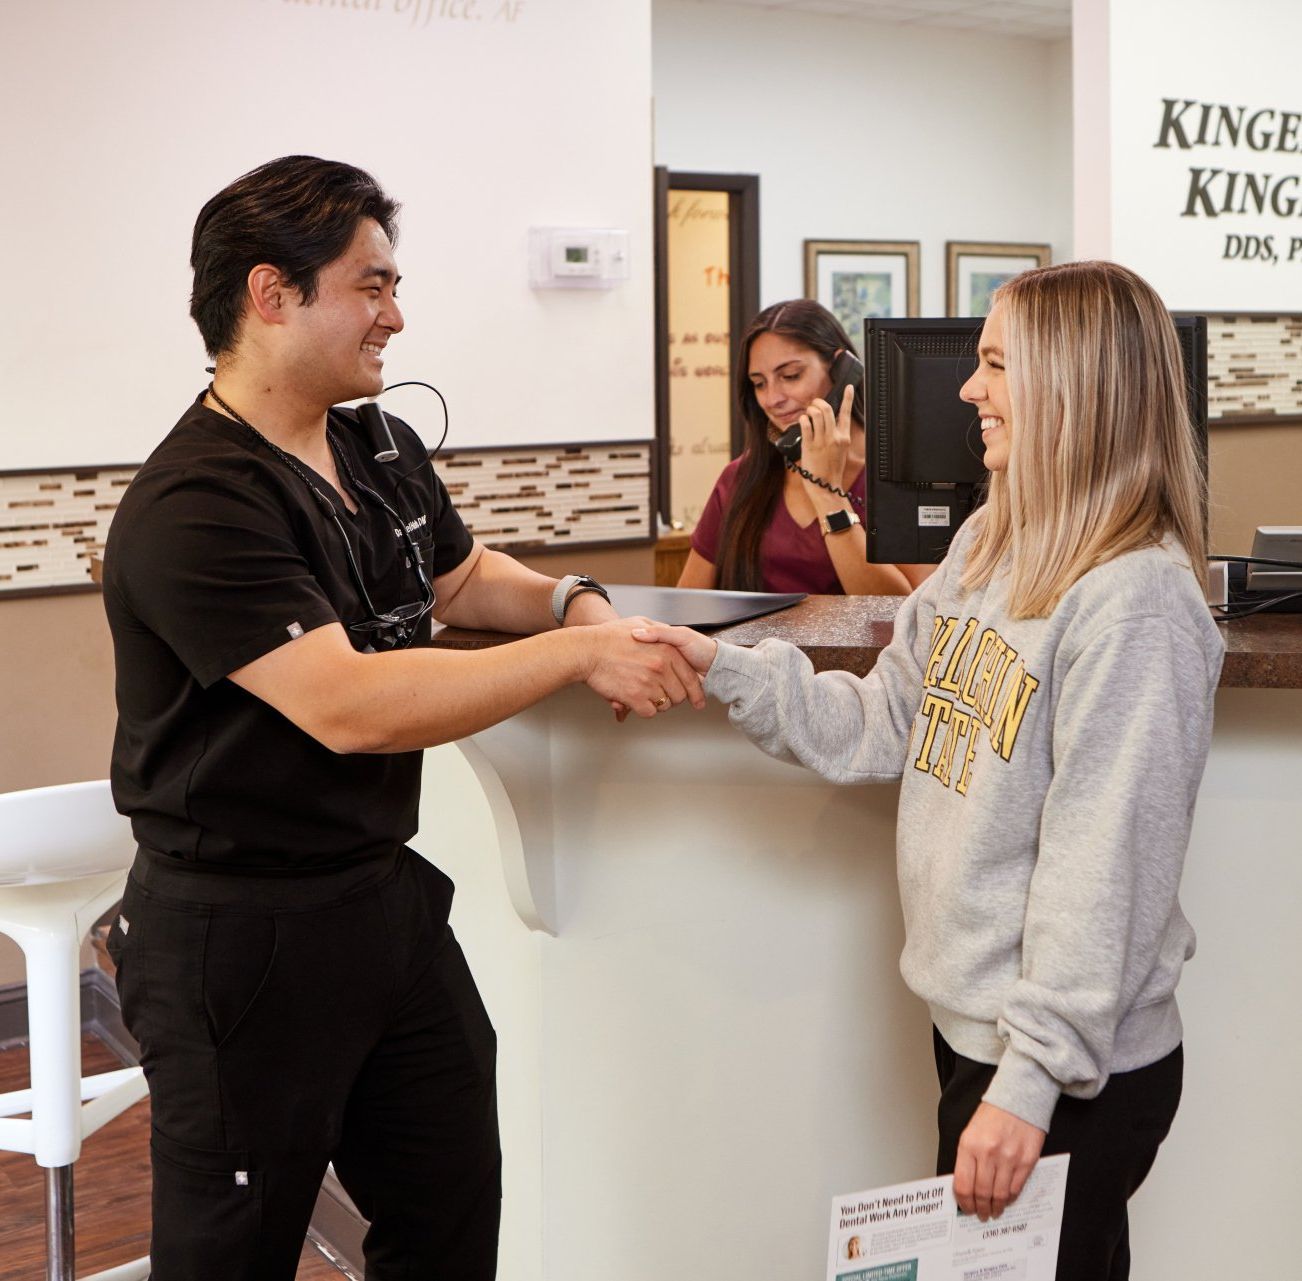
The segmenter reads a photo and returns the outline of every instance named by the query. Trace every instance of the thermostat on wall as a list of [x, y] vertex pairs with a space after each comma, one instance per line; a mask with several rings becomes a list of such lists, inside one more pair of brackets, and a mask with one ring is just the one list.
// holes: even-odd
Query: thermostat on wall
[[629, 277], [628, 248], [628, 232], [623, 229], [545, 228], [530, 228], [531, 285], [535, 288], [611, 288]]

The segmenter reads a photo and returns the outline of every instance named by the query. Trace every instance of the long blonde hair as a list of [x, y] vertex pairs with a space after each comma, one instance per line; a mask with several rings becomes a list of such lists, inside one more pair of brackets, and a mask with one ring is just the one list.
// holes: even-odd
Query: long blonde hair
[[1015, 618], [1043, 617], [1050, 614], [1066, 591], [1091, 569], [1126, 552], [1161, 542], [1168, 533], [1179, 541], [1200, 584], [1206, 586], [1206, 488], [1189, 413], [1183, 362], [1174, 324], [1154, 290], [1132, 271], [1108, 261], [1081, 261], [1029, 271], [1005, 283], [994, 296], [1002, 314], [1012, 423], [1008, 470], [992, 475], [987, 506], [961, 580], [967, 589], [988, 583], [1005, 557], [1010, 565], [1009, 608]]

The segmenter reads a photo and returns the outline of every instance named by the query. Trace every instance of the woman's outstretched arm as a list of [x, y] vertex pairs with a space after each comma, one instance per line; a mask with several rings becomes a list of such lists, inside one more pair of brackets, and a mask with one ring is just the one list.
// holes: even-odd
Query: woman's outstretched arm
[[802, 764], [837, 784], [892, 780], [901, 776], [913, 719], [919, 706], [926, 653], [942, 573], [936, 575], [904, 602], [895, 621], [894, 637], [866, 678], [844, 672], [816, 673], [808, 658], [796, 647], [770, 638], [751, 650], [722, 643], [686, 628], [655, 625], [634, 631], [635, 639], [672, 644], [705, 679], [706, 694], [730, 705], [729, 720], [768, 755]]

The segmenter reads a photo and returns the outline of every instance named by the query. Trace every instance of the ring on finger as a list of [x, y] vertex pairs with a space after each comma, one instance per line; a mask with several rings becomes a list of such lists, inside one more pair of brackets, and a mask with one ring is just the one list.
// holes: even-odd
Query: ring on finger
[[666, 710], [670, 706], [672, 701], [667, 693], [662, 692], [661, 696], [657, 699], [653, 701], [653, 707], [658, 711]]

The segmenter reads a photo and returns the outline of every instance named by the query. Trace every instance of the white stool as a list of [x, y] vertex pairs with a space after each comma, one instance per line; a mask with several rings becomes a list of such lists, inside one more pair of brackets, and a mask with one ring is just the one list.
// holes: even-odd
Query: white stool
[[[119, 899], [136, 849], [128, 820], [115, 811], [106, 780], [0, 794], [0, 932], [14, 939], [26, 954], [31, 1089], [0, 1094], [0, 1149], [33, 1154], [38, 1165], [46, 1168], [47, 1281], [74, 1281], [73, 1165], [80, 1153], [82, 1140], [146, 1095], [146, 1085], [140, 1067], [81, 1077], [79, 961], [81, 942], [97, 919]], [[145, 1258], [98, 1273], [81, 1281], [136, 1281], [149, 1275], [149, 1259]], [[32, 1119], [13, 1119], [29, 1111]]]

